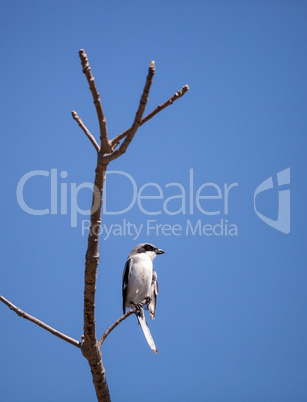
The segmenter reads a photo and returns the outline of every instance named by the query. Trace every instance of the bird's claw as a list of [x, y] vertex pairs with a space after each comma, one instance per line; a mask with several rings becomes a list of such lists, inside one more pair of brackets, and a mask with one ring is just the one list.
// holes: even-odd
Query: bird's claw
[[142, 304], [140, 303], [136, 303], [132, 302], [130, 303], [134, 305], [133, 306], [138, 310], [141, 310], [142, 306]]
[[[144, 305], [143, 302], [137, 302], [139, 303], [133, 302], [131, 300], [131, 303], [138, 311], [142, 309], [143, 305]], [[147, 296], [144, 300], [145, 300], [147, 306], [151, 303], [152, 299], [152, 298]]]

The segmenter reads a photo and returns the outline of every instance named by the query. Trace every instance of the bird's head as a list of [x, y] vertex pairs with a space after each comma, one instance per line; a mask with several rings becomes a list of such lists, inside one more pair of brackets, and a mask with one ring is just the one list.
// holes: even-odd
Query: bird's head
[[130, 256], [137, 254], [145, 253], [149, 258], [153, 261], [155, 257], [159, 254], [163, 254], [165, 253], [163, 250], [159, 249], [152, 244], [148, 243], [143, 243], [134, 247], [134, 248], [129, 255]]

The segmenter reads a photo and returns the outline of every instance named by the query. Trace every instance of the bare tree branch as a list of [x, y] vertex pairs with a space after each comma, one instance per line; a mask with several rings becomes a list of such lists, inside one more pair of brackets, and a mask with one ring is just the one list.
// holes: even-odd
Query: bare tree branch
[[100, 150], [100, 148], [94, 137], [86, 127], [79, 116], [78, 116], [77, 112], [73, 111], [71, 113], [74, 120], [78, 123], [79, 127], [83, 130], [85, 134], [89, 139], [98, 153]]
[[[134, 308], [130, 310], [123, 315], [107, 329], [100, 339], [98, 343], [98, 344], [100, 348], [107, 337], [120, 323], [131, 315], [136, 313], [137, 309], [138, 308]], [[146, 300], [142, 301], [144, 302], [138, 303], [143, 306], [149, 302]]]
[[84, 73], [87, 79], [93, 98], [96, 110], [99, 123], [100, 130], [100, 134], [101, 148], [104, 153], [110, 152], [110, 146], [108, 138], [107, 130], [106, 125], [106, 118], [105, 118], [101, 103], [100, 96], [96, 87], [95, 80], [92, 74], [89, 64], [88, 58], [83, 48], [79, 51], [79, 55], [83, 69], [83, 73]]
[[104, 155], [99, 155], [99, 160], [105, 163], [108, 163], [113, 160], [117, 158], [121, 155], [126, 152], [126, 150], [131, 142], [138, 128], [141, 124], [143, 114], [146, 106], [151, 85], [153, 76], [155, 72], [155, 65], [154, 61], [151, 61], [145, 85], [143, 91], [138, 109], [136, 113], [134, 121], [124, 141], [121, 145], [117, 150], [110, 154]]
[[[107, 383], [99, 344], [97, 340], [95, 320], [95, 298], [97, 271], [99, 260], [99, 235], [101, 219], [102, 196], [107, 166], [111, 159], [101, 159], [105, 153], [105, 149], [102, 142], [100, 151], [98, 154], [97, 166], [95, 172], [95, 181], [94, 185], [91, 212], [91, 221], [88, 239], [88, 246], [86, 254], [85, 269], [84, 310], [84, 334], [82, 338], [81, 351], [88, 361], [91, 369], [94, 384], [98, 401], [110, 401], [110, 396]], [[153, 61], [150, 66], [146, 82], [137, 112], [131, 129], [124, 142], [118, 150], [116, 158], [124, 153], [132, 139], [138, 127], [145, 108], [152, 79], [155, 70]], [[93, 81], [91, 77], [87, 58], [84, 51], [80, 51], [80, 56], [81, 60], [86, 61], [81, 65], [85, 65], [84, 70], [90, 84], [94, 99], [97, 91], [95, 86], [93, 90]], [[111, 149], [108, 141], [109, 153]], [[108, 137], [102, 136], [102, 140]]]
[[101, 212], [103, 188], [107, 166], [97, 161], [97, 166], [95, 172], [95, 181], [94, 185], [91, 212], [91, 221], [88, 239], [88, 246], [86, 254], [85, 269], [84, 306], [84, 333], [81, 346], [82, 353], [89, 363], [92, 374], [93, 381], [98, 401], [110, 402], [110, 396], [106, 379], [104, 366], [103, 366], [101, 353], [96, 336], [95, 307], [95, 295], [96, 289], [97, 269], [99, 261], [99, 235], [101, 220]]
[[[160, 105], [145, 117], [142, 119], [147, 102], [153, 76], [155, 72], [155, 63], [151, 62], [141, 98], [132, 126], [127, 130], [117, 136], [110, 142], [108, 137], [105, 118], [100, 99], [85, 51], [81, 49], [79, 53], [83, 70], [88, 82], [93, 97], [100, 128], [100, 146], [74, 110], [71, 115], [87, 136], [98, 153], [93, 190], [90, 225], [87, 249], [85, 259], [84, 286], [84, 334], [81, 342], [67, 336], [21, 310], [6, 299], [0, 295], [0, 300], [18, 315], [38, 325], [56, 336], [81, 349], [82, 354], [88, 361], [91, 371], [97, 398], [99, 402], [110, 402], [110, 395], [108, 387], [100, 349], [107, 336], [125, 319], [136, 312], [135, 308], [130, 310], [109, 327], [98, 341], [96, 332], [95, 311], [95, 299], [97, 272], [99, 260], [99, 237], [101, 221], [102, 200], [103, 190], [108, 163], [125, 153], [139, 127], [188, 91], [189, 87], [185, 86], [167, 101]], [[115, 149], [123, 138], [124, 140], [116, 151]], [[140, 304], [146, 304], [146, 300]]]
[[0, 301], [2, 302], [6, 305], [19, 316], [32, 322], [44, 329], [48, 331], [59, 338], [79, 348], [81, 347], [81, 342], [78, 341], [56, 330], [43, 322], [23, 311], [19, 308], [13, 304], [1, 295], [0, 296]]
[[[189, 86], [185, 85], [170, 98], [165, 102], [157, 107], [151, 112], [141, 120], [140, 126], [144, 124], [158, 113], [170, 105], [175, 101], [181, 97], [189, 90]], [[112, 149], [115, 149], [122, 139], [125, 138], [131, 129], [131, 126], [130, 128], [126, 130], [117, 136], [113, 138], [110, 142]]]

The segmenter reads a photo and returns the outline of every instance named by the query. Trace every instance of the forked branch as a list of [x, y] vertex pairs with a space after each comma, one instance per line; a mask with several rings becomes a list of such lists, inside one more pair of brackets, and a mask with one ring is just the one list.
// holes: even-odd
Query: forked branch
[[[100, 349], [107, 336], [125, 319], [136, 312], [136, 307], [122, 316], [108, 328], [98, 342], [96, 332], [95, 309], [95, 301], [96, 283], [99, 258], [99, 237], [101, 221], [103, 187], [109, 162], [121, 156], [127, 149], [139, 127], [158, 113], [185, 94], [190, 88], [186, 85], [165, 102], [157, 107], [143, 118], [155, 69], [155, 63], [151, 62], [141, 98], [132, 126], [114, 138], [109, 142], [107, 131], [106, 122], [100, 99], [85, 51], [81, 49], [79, 54], [84, 73], [87, 79], [93, 98], [99, 123], [100, 133], [100, 146], [74, 110], [71, 115], [89, 139], [97, 152], [98, 156], [93, 189], [91, 213], [91, 221], [88, 239], [88, 244], [85, 261], [84, 286], [84, 333], [81, 343], [58, 331], [20, 309], [0, 295], [0, 300], [18, 315], [38, 325], [52, 334], [81, 349], [82, 353], [89, 363], [98, 401], [109, 402], [110, 396]], [[142, 305], [147, 302], [143, 300]]]
[[112, 153], [105, 155], [106, 154], [99, 155], [99, 160], [104, 163], [108, 164], [111, 161], [117, 158], [121, 155], [126, 152], [126, 150], [131, 142], [137, 130], [141, 124], [143, 114], [148, 100], [148, 96], [152, 82], [152, 79], [155, 72], [155, 65], [154, 61], [151, 61], [146, 81], [140, 101], [138, 109], [136, 113], [135, 118], [133, 124], [128, 131], [127, 135], [124, 141], [119, 148]]
[[[151, 112], [142, 119], [140, 123], [140, 126], [144, 124], [158, 113], [170, 105], [175, 101], [181, 97], [189, 90], [189, 86], [185, 85], [170, 98], [162, 104], [158, 106]], [[131, 128], [129, 128], [117, 136], [113, 138], [110, 142], [112, 149], [115, 149], [117, 145], [119, 145], [120, 141], [127, 136]]]

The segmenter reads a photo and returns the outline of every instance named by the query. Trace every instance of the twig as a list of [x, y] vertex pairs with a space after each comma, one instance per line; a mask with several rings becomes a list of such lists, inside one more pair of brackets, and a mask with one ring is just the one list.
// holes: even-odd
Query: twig
[[86, 127], [79, 116], [78, 116], [77, 112], [73, 111], [71, 113], [74, 120], [78, 123], [79, 127], [83, 130], [85, 134], [89, 139], [98, 153], [100, 150], [100, 148], [94, 137]]
[[32, 316], [23, 311], [9, 301], [1, 295], [0, 296], [0, 301], [1, 301], [17, 314], [17, 315], [34, 323], [53, 334], [54, 335], [67, 342], [79, 348], [81, 347], [81, 343], [78, 341], [56, 330], [43, 322]]
[[[189, 86], [185, 85], [170, 98], [165, 102], [162, 104], [158, 106], [141, 120], [140, 126], [147, 122], [149, 120], [158, 113], [170, 105], [175, 101], [181, 97], [189, 90]], [[122, 139], [126, 137], [129, 132], [130, 128], [113, 138], [110, 142], [112, 149], [115, 149]]]
[[[137, 309], [138, 308], [134, 308], [130, 310], [123, 315], [107, 329], [100, 339], [98, 343], [99, 348], [100, 348], [107, 337], [120, 323], [131, 315], [136, 313]], [[144, 300], [144, 301], [139, 304], [143, 306], [147, 303], [147, 300]]]
[[131, 310], [130, 310], [122, 316], [107, 329], [100, 339], [98, 343], [99, 347], [101, 347], [106, 338], [110, 333], [115, 328], [124, 320], [128, 317], [136, 312], [136, 308], [135, 308]]
[[138, 109], [136, 113], [135, 118], [133, 124], [130, 128], [128, 133], [124, 141], [118, 149], [112, 153], [99, 156], [100, 161], [107, 164], [111, 161], [117, 158], [125, 152], [133, 138], [138, 128], [141, 124], [143, 114], [146, 106], [151, 85], [153, 76], [155, 72], [155, 65], [154, 61], [151, 61], [148, 72], [145, 85], [143, 91]]
[[88, 58], [83, 48], [79, 51], [79, 55], [83, 69], [83, 73], [84, 73], [87, 79], [93, 98], [96, 110], [99, 123], [100, 130], [100, 134], [101, 148], [104, 153], [110, 152], [110, 145], [108, 139], [106, 124], [106, 119], [102, 107], [99, 93], [96, 87], [95, 80], [92, 74], [89, 64]]

